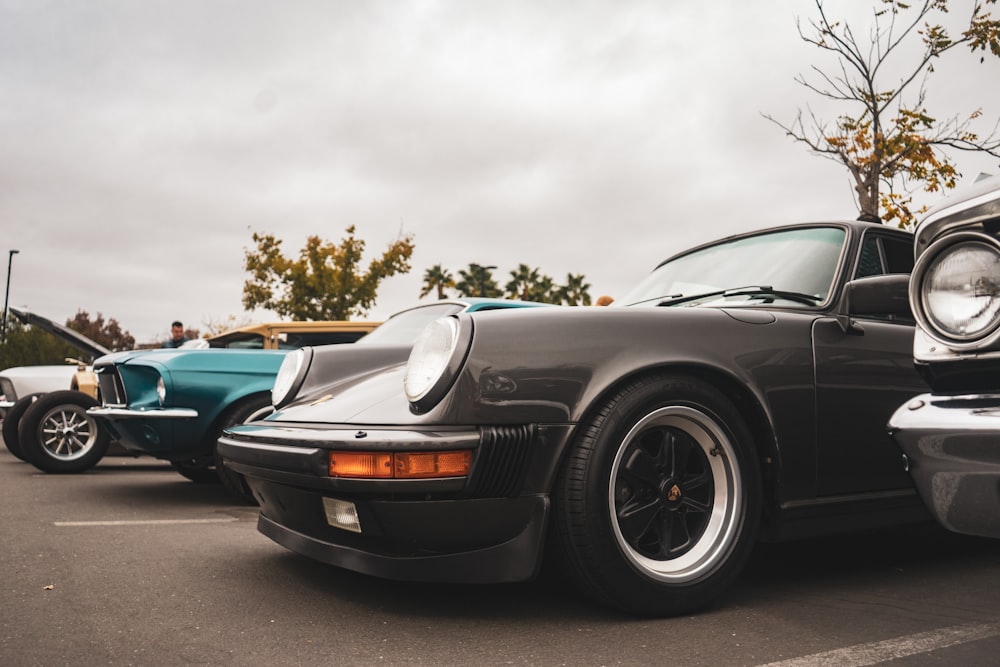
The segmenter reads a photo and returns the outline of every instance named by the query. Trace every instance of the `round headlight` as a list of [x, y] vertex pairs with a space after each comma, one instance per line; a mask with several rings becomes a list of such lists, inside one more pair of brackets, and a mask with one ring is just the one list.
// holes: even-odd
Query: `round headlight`
[[404, 378], [404, 391], [409, 401], [419, 411], [439, 400], [449, 385], [456, 369], [453, 361], [460, 337], [459, 321], [453, 317], [444, 317], [427, 325], [417, 339], [410, 353]]
[[156, 391], [160, 407], [162, 407], [165, 405], [166, 397], [166, 390], [165, 383], [162, 376], [157, 379]]
[[980, 241], [957, 243], [935, 254], [924, 270], [919, 287], [920, 307], [933, 334], [959, 342], [979, 340], [995, 330], [1000, 322], [1000, 251], [993, 244]]
[[277, 408], [290, 402], [301, 387], [311, 358], [311, 348], [301, 348], [289, 352], [285, 357], [278, 371], [272, 390], [272, 404]]

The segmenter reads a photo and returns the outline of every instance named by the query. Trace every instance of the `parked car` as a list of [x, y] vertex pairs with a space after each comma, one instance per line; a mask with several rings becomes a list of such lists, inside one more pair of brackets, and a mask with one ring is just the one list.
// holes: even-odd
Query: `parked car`
[[295, 552], [350, 570], [400, 580], [489, 583], [528, 580], [539, 574], [543, 553], [588, 596], [633, 613], [686, 613], [715, 601], [737, 578], [757, 540], [799, 537], [928, 519], [884, 424], [901, 399], [925, 388], [911, 361], [912, 325], [906, 295], [913, 236], [881, 225], [848, 221], [771, 228], [703, 245], [667, 259], [630, 293], [609, 307], [566, 307], [451, 315], [426, 326], [407, 359], [361, 359], [338, 349], [293, 351], [285, 358], [274, 385], [276, 412], [265, 419], [225, 429], [218, 448], [226, 465], [244, 475], [260, 506], [259, 531]]
[[913, 345], [914, 364], [930, 385], [930, 392], [911, 398], [895, 412], [888, 425], [906, 456], [918, 491], [940, 524], [955, 532], [1000, 538], [1000, 332], [1000, 176], [980, 181], [966, 192], [949, 199], [927, 213], [918, 226], [915, 240], [916, 260], [909, 295], [917, 323]]
[[[246, 328], [222, 337], [229, 349], [119, 353], [98, 359], [94, 364], [101, 388], [102, 405], [87, 412], [105, 422], [110, 432], [129, 450], [169, 461], [178, 472], [193, 481], [210, 481], [218, 476], [229, 491], [251, 502], [252, 498], [241, 477], [227, 469], [217, 458], [216, 444], [223, 428], [272, 413], [271, 394], [277, 372], [289, 349], [283, 346], [310, 341], [321, 346], [317, 350], [345, 347], [324, 343], [346, 341], [352, 327], [356, 342], [350, 346], [350, 358], [367, 358], [368, 342], [392, 340], [400, 360], [404, 362], [415, 335], [411, 330], [442, 313], [461, 310], [508, 307], [520, 304], [495, 299], [450, 301], [419, 307], [395, 315], [385, 323], [330, 323], [325, 335], [319, 337], [322, 327], [314, 325], [311, 339], [299, 326], [276, 332], [272, 324], [263, 341], [283, 342], [277, 349], [260, 349], [261, 338], [248, 338]], [[240, 348], [249, 340], [258, 341], [249, 349]], [[380, 355], [390, 353], [380, 344]]]
[[[13, 307], [8, 310], [24, 324], [44, 330], [76, 348], [80, 353], [80, 359], [66, 358], [64, 365], [44, 365], [13, 367], [0, 371], [0, 407], [4, 412], [2, 431], [5, 447], [17, 457], [26, 461], [40, 448], [36, 442], [23, 447], [19, 430], [22, 419], [31, 407], [41, 429], [52, 433], [58, 432], [59, 444], [55, 446], [66, 456], [72, 457], [67, 448], [103, 451], [107, 449], [109, 440], [95, 419], [86, 415], [86, 409], [97, 405], [96, 379], [89, 364], [95, 357], [110, 353], [107, 348], [76, 331], [30, 311]], [[38, 428], [30, 430], [24, 437], [37, 440]], [[41, 396], [45, 397], [41, 408], [34, 410], [34, 405]]]
[[377, 322], [315, 321], [262, 324], [243, 327], [207, 338], [199, 348], [157, 349], [114, 353], [98, 358], [94, 364], [100, 391], [100, 405], [87, 410], [89, 418], [96, 418], [127, 451], [168, 460], [179, 473], [195, 482], [221, 481], [227, 489], [241, 496], [246, 493], [242, 480], [219, 465], [215, 457], [215, 443], [224, 426], [241, 422], [270, 412], [270, 390], [283, 357], [298, 342], [351, 343], [362, 338], [378, 326]]

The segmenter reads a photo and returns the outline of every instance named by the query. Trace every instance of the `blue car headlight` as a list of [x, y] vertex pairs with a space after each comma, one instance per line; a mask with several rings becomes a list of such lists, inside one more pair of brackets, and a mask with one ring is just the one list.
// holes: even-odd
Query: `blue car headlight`
[[303, 383], [312, 359], [312, 348], [308, 347], [294, 350], [286, 355], [278, 371], [272, 390], [272, 403], [275, 408], [279, 408], [291, 402], [299, 391]]
[[417, 413], [425, 412], [442, 399], [457, 376], [471, 343], [472, 331], [472, 318], [443, 317], [427, 325], [416, 341], [409, 356], [404, 378], [404, 391], [413, 411]]

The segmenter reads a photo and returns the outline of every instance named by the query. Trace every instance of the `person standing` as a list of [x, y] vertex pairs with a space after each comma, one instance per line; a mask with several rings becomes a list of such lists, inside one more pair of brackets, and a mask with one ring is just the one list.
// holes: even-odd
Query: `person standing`
[[173, 321], [171, 327], [171, 338], [166, 341], [162, 344], [162, 348], [177, 348], [189, 340], [185, 335], [182, 322], [178, 321]]

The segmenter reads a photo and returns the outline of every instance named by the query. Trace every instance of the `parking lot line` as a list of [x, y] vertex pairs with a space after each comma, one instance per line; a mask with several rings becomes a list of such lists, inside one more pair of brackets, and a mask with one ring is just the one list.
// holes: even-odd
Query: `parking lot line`
[[865, 667], [900, 658], [933, 651], [964, 643], [1000, 636], [1000, 622], [992, 622], [951, 626], [949, 627], [883, 641], [857, 645], [822, 653], [769, 663], [758, 667]]
[[115, 526], [158, 525], [191, 524], [227, 523], [240, 521], [238, 518], [214, 518], [212, 519], [176, 519], [154, 520], [125, 520], [103, 521], [80, 521], [54, 522], [54, 526], [67, 527]]

